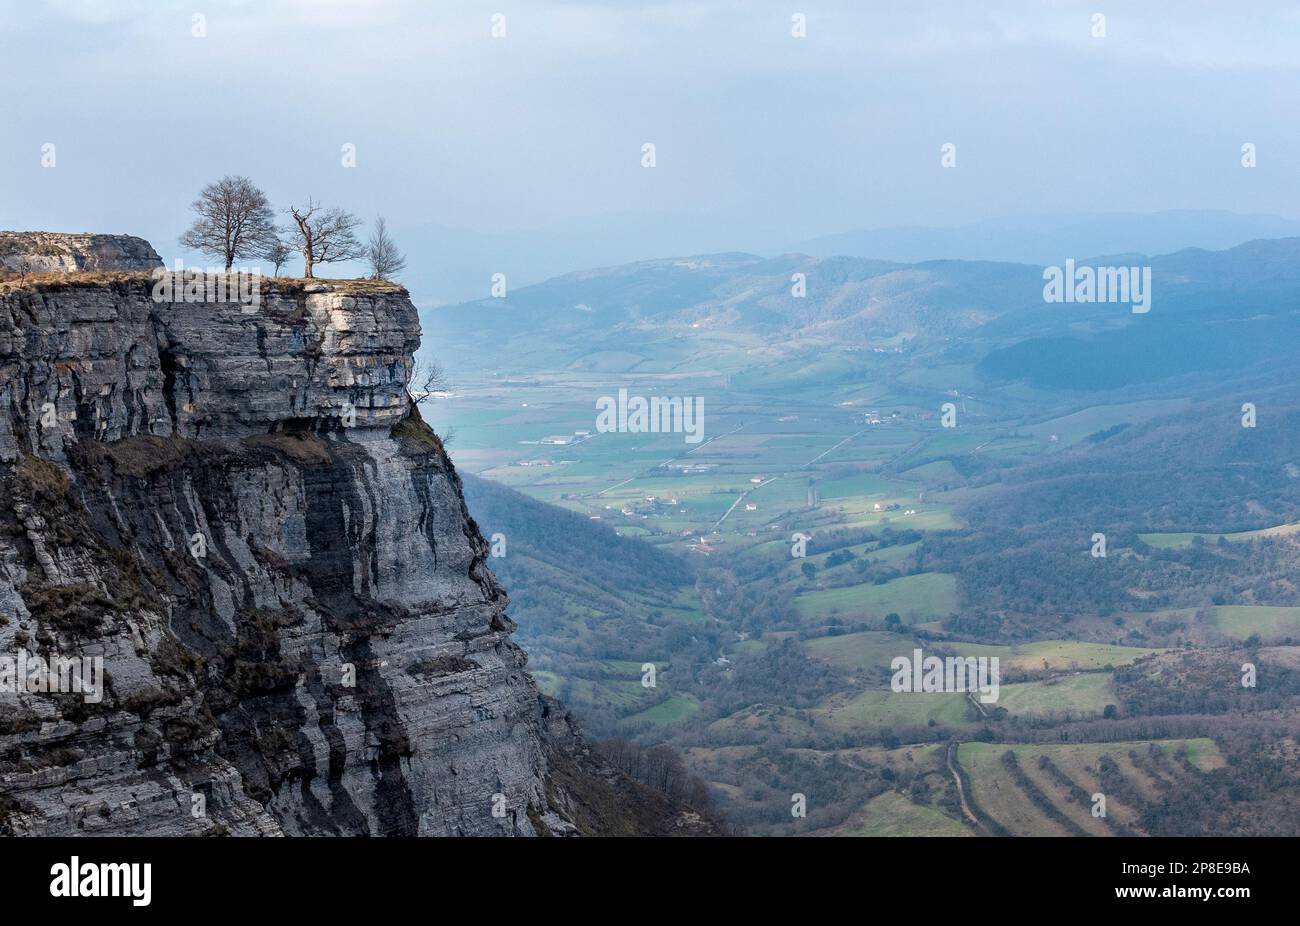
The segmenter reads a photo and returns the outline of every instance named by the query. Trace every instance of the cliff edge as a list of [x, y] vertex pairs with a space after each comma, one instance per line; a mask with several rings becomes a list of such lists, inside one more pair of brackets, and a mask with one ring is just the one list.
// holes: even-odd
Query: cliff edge
[[[540, 698], [505, 612], [508, 597], [486, 566], [488, 547], [466, 509], [451, 461], [406, 394], [419, 336], [418, 315], [403, 288], [382, 282], [256, 279], [256, 300], [209, 301], [211, 285], [109, 265], [103, 272], [0, 275], [0, 832], [15, 834], [516, 835], [707, 832], [712, 826], [597, 761], [558, 705]], [[49, 665], [42, 688], [33, 665]], [[56, 664], [72, 666], [60, 685]]]

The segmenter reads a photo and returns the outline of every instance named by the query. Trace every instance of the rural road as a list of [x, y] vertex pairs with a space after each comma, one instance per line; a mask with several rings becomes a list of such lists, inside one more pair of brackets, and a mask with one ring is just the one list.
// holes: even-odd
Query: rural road
[[646, 477], [680, 459], [706, 447], [713, 442], [736, 433], [743, 429], [743, 423], [733, 430], [706, 440], [702, 443], [678, 456], [668, 459], [657, 465], [638, 473], [632, 477], [628, 478], [597, 493], [595, 497], [599, 498], [607, 493], [623, 486], [640, 478]]
[[816, 456], [802, 467], [806, 469], [816, 463], [824, 457], [838, 449], [845, 444], [857, 437], [866, 432], [865, 428], [843, 439], [830, 448]]
[[740, 503], [752, 492], [763, 487], [781, 478], [778, 476], [766, 480], [741, 493], [739, 497], [735, 500], [720, 519], [715, 523], [714, 528], [720, 527]]
[[947, 764], [954, 781], [959, 798], [961, 808], [963, 813], [974, 826], [979, 827], [979, 822], [973, 813], [967, 802], [961, 778], [956, 768], [955, 762], [957, 743], [953, 742], [948, 745], [947, 752]]

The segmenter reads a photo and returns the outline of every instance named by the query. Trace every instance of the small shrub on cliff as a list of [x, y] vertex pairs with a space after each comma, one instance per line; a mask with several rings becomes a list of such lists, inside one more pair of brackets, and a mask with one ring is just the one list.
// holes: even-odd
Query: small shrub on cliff
[[203, 670], [204, 660], [169, 636], [163, 636], [155, 652], [152, 662], [155, 672], [182, 677], [189, 675], [197, 675]]
[[78, 636], [92, 636], [98, 631], [104, 618], [117, 612], [115, 603], [96, 587], [84, 583], [36, 588], [26, 587], [23, 591], [23, 598], [30, 612], [39, 624], [48, 626], [57, 631], [69, 633]]

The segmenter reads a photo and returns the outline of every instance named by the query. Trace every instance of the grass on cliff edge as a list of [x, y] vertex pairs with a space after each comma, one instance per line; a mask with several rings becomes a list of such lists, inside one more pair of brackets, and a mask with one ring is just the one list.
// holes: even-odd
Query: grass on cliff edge
[[[96, 271], [21, 273], [13, 271], [0, 271], [0, 292], [42, 291], [121, 284], [152, 284], [155, 280], [152, 271]], [[276, 291], [286, 294], [297, 294], [305, 292], [309, 286], [321, 286], [320, 291], [336, 292], [353, 296], [396, 295], [409, 296], [408, 290], [399, 284], [384, 280], [277, 277], [259, 276], [263, 290]]]
[[412, 404], [410, 413], [392, 428], [391, 434], [395, 437], [404, 438], [418, 442], [432, 448], [441, 454], [446, 455], [445, 448], [441, 439], [422, 418], [419, 413], [418, 405]]

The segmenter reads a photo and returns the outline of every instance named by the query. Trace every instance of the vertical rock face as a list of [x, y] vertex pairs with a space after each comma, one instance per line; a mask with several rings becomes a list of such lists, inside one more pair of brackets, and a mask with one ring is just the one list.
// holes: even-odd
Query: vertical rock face
[[260, 305], [159, 300], [149, 274], [0, 283], [0, 657], [103, 657], [103, 694], [33, 692], [0, 670], [0, 831], [19, 834], [540, 834], [667, 828], [672, 814], [663, 806], [611, 824], [585, 809], [628, 786], [584, 751], [553, 704], [541, 701], [505, 614], [506, 595], [485, 565], [487, 548], [461, 499], [459, 481], [438, 439], [408, 403], [406, 388], [418, 339], [418, 317], [404, 290], [384, 283], [262, 282]]

